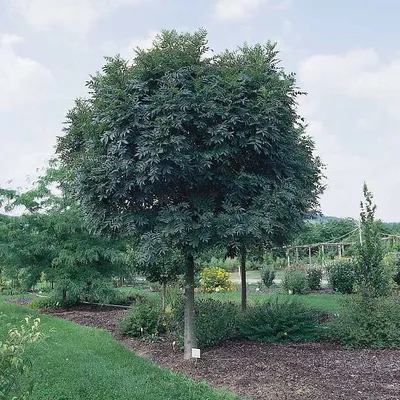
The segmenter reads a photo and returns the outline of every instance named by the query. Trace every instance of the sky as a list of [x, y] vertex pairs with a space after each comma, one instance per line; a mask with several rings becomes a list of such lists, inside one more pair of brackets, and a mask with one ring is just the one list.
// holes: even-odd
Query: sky
[[315, 139], [316, 151], [326, 166], [325, 172], [327, 189], [321, 199], [321, 210], [326, 216], [358, 217], [363, 183], [367, 182], [378, 206], [377, 217], [387, 221], [400, 221], [400, 132], [400, 49], [399, 0], [125, 0], [0, 0], [0, 187], [26, 187], [40, 172], [53, 155], [57, 136], [61, 135], [65, 116], [77, 97], [86, 96], [85, 82], [104, 65], [104, 57], [119, 54], [131, 60], [135, 46], [148, 48], [156, 34], [163, 29], [176, 29], [180, 31], [194, 31], [201, 27], [209, 31], [209, 45], [217, 53], [227, 48], [234, 49], [246, 42], [250, 44], [261, 43], [271, 40], [277, 42], [283, 67], [289, 72], [296, 72], [298, 86], [308, 94], [300, 100], [299, 112], [308, 122], [307, 132]]

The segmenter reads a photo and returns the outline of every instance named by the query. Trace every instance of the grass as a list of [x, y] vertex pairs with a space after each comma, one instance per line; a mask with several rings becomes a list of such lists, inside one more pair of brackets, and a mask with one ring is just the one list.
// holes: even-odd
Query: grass
[[[68, 400], [88, 399], [149, 400], [176, 400], [180, 399], [191, 400], [232, 400], [237, 398], [224, 391], [213, 389], [204, 382], [195, 382], [180, 374], [173, 373], [137, 356], [120, 344], [106, 331], [77, 325], [67, 321], [40, 314], [41, 322], [41, 330], [46, 336], [42, 342], [28, 351], [33, 363], [31, 371], [23, 378], [25, 383], [32, 380], [36, 383], [31, 398], [33, 400]], [[6, 303], [0, 299], [0, 311], [13, 326], [19, 326], [26, 315], [37, 316], [31, 309]], [[3, 324], [0, 324], [0, 340], [5, 337], [8, 328]]]

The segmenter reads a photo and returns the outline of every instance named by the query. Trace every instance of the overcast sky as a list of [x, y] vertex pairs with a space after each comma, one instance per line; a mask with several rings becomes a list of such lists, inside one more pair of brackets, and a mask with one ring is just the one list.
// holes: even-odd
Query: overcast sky
[[326, 165], [327, 189], [321, 200], [322, 212], [327, 215], [358, 217], [363, 181], [367, 181], [375, 196], [379, 217], [388, 221], [400, 221], [400, 133], [400, 49], [399, 0], [108, 0], [0, 0], [0, 186], [26, 186], [27, 177], [34, 177], [53, 153], [56, 136], [60, 135], [65, 115], [75, 98], [85, 94], [85, 82], [90, 74], [101, 68], [104, 56], [118, 53], [131, 58], [135, 46], [147, 47], [156, 33], [163, 29], [194, 30], [203, 26], [209, 31], [210, 45], [216, 52], [248, 43], [264, 42], [270, 39], [278, 42], [283, 66], [289, 71], [297, 72], [299, 87], [309, 94], [300, 103], [300, 112], [309, 122], [308, 132], [315, 138], [318, 153]]

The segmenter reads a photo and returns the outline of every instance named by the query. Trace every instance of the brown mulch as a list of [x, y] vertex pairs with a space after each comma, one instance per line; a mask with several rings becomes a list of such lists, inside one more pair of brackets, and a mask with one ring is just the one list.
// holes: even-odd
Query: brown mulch
[[168, 337], [163, 341], [151, 343], [136, 339], [122, 338], [116, 333], [116, 323], [125, 311], [120, 309], [102, 307], [80, 306], [69, 310], [52, 310], [51, 314], [80, 324], [109, 330], [126, 346], [138, 354], [174, 371], [183, 372], [195, 379], [204, 379], [214, 386], [223, 387], [241, 396], [247, 396], [252, 399], [277, 400], [317, 399], [322, 400], [338, 399], [355, 400], [400, 400], [400, 350], [346, 350], [336, 344], [328, 343], [282, 344], [255, 343], [245, 340], [228, 341], [217, 347], [204, 351], [200, 360], [184, 361], [181, 351], [174, 349]]

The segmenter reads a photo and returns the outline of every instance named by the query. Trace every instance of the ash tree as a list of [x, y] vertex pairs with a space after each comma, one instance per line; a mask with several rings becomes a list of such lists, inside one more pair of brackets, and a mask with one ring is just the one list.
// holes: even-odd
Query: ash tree
[[131, 64], [118, 57], [108, 59], [101, 73], [92, 76], [88, 83], [90, 98], [77, 100], [75, 107], [68, 113], [64, 136], [59, 138], [57, 150], [61, 162], [75, 178], [70, 181], [69, 189], [82, 206], [90, 226], [99, 231], [139, 235], [145, 252], [163, 254], [169, 247], [180, 251], [185, 262], [185, 358], [191, 358], [191, 349], [197, 345], [194, 330], [194, 279], [195, 257], [202, 252], [217, 245], [225, 245], [231, 248], [286, 241], [290, 231], [300, 225], [307, 212], [316, 207], [321, 189], [321, 163], [313, 155], [313, 142], [305, 135], [301, 120], [296, 112], [296, 98], [300, 94], [295, 85], [294, 76], [286, 74], [279, 64], [275, 47], [270, 43], [253, 47], [245, 46], [236, 51], [208, 57], [207, 34], [203, 29], [193, 34], [165, 31], [157, 37], [149, 50], [138, 50]]

